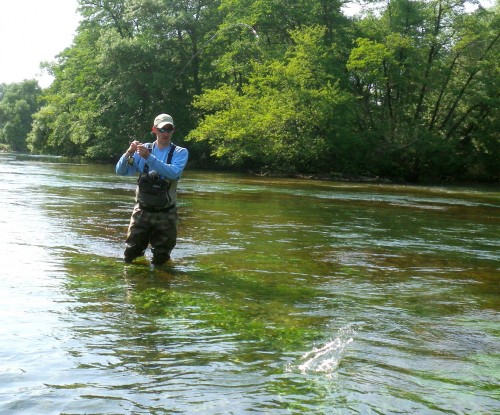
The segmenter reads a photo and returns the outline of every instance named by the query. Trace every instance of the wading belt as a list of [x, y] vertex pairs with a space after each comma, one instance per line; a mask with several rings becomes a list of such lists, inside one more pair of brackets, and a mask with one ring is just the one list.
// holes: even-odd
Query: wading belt
[[174, 208], [175, 208], [176, 204], [175, 203], [167, 207], [162, 208], [152, 207], [142, 206], [144, 205], [139, 204], [139, 207], [143, 210], [147, 212], [157, 213], [164, 212], [168, 211]]

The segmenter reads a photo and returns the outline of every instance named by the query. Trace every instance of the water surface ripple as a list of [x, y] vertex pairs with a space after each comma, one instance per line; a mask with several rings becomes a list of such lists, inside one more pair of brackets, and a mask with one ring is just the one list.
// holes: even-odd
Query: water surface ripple
[[116, 176], [111, 165], [81, 164], [55, 158], [0, 154], [1, 239], [0, 306], [0, 413], [11, 414], [292, 414], [491, 414], [500, 412], [499, 193], [498, 188], [453, 186], [436, 187], [368, 184], [263, 178], [244, 175], [187, 171], [179, 186], [180, 215], [179, 238], [172, 265], [151, 270], [148, 257], [132, 265], [123, 264], [121, 256], [132, 203], [134, 180]]

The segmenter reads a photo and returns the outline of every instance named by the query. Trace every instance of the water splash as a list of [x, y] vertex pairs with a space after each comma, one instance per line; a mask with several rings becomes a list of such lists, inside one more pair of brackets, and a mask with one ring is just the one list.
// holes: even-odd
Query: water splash
[[310, 351], [303, 354], [300, 359], [301, 363], [297, 364], [296, 368], [303, 374], [316, 373], [321, 373], [325, 374], [329, 377], [333, 376], [336, 369], [340, 363], [346, 348], [349, 344], [353, 342], [353, 337], [356, 332], [356, 327], [352, 324], [347, 324], [339, 329], [335, 337], [319, 347], [315, 347]]

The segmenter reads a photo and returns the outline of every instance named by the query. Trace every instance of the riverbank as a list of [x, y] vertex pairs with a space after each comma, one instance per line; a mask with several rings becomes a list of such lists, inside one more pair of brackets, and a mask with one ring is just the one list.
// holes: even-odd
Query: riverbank
[[[227, 169], [215, 168], [207, 166], [201, 166], [196, 163], [188, 163], [186, 170], [195, 170], [213, 172], [233, 173], [248, 174], [259, 177], [296, 179], [307, 180], [334, 181], [360, 183], [385, 184], [417, 185], [440, 186], [446, 185], [459, 186], [500, 186], [500, 178], [493, 177], [485, 180], [461, 180], [449, 178], [439, 179], [422, 179], [418, 181], [410, 181], [400, 177], [388, 177], [367, 173], [358, 174], [338, 172], [329, 172], [312, 174], [296, 172], [288, 172], [272, 170], [251, 170]], [[12, 153], [20, 156], [44, 158], [59, 158], [69, 162], [74, 161], [80, 163], [115, 164], [118, 159], [95, 160], [83, 157], [56, 156], [43, 154], [44, 155], [35, 155], [30, 153], [16, 152], [12, 151], [6, 144], [0, 144], [0, 153]]]
[[474, 187], [478, 186], [483, 187], [485, 186], [490, 187], [500, 186], [500, 180], [496, 179], [487, 180], [483, 181], [443, 179], [439, 180], [421, 180], [417, 182], [408, 181], [401, 178], [396, 178], [382, 177], [370, 174], [324, 173], [315, 174], [287, 173], [264, 171], [257, 172], [255, 171], [247, 171], [246, 173], [259, 177], [300, 179], [307, 180], [332, 181], [359, 183], [382, 184], [391, 184], [423, 186], [442, 186], [446, 185], [455, 186], [469, 186]]

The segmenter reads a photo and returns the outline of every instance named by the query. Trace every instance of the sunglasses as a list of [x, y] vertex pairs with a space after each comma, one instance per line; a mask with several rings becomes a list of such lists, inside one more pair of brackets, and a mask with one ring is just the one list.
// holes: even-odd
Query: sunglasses
[[161, 133], [171, 133], [174, 129], [174, 127], [169, 125], [162, 128], [156, 127], [157, 130]]

